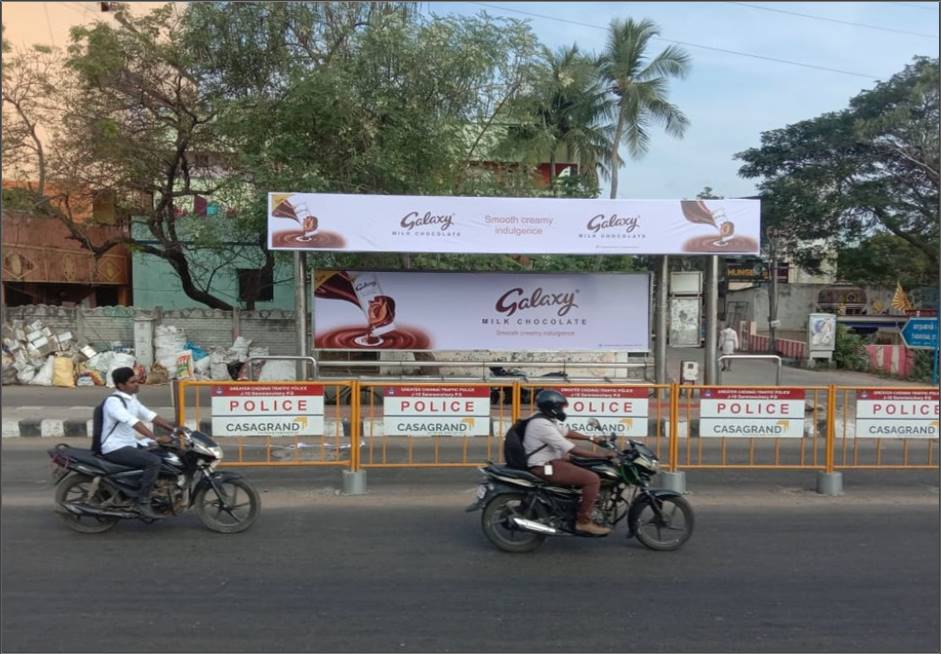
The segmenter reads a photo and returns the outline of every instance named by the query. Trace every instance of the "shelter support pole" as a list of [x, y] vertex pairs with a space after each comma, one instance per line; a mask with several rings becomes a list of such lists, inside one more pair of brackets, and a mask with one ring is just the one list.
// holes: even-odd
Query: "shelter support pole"
[[[297, 344], [297, 356], [307, 356], [308, 352], [307, 341], [307, 291], [306, 278], [301, 251], [294, 251], [294, 261], [295, 321]], [[307, 361], [297, 361], [297, 379], [305, 379], [307, 371]]]
[[667, 384], [667, 322], [668, 300], [669, 268], [669, 257], [665, 255], [660, 257], [657, 276], [655, 318], [655, 384]]
[[704, 383], [709, 385], [718, 383], [717, 372], [717, 349], [718, 331], [717, 327], [718, 313], [718, 255], [707, 256], [706, 270], [705, 320], [706, 318], [704, 365]]

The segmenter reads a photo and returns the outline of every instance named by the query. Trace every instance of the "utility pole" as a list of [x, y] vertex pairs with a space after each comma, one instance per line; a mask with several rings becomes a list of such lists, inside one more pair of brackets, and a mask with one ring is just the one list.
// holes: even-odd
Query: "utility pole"
[[667, 331], [667, 314], [669, 271], [669, 258], [666, 254], [660, 257], [657, 279], [655, 319], [655, 384], [667, 384], [667, 349], [666, 345]]
[[775, 354], [777, 350], [776, 343], [776, 332], [778, 323], [777, 316], [778, 278], [777, 280], [777, 247], [773, 236], [769, 232], [770, 262], [770, 269], [769, 273], [770, 277], [769, 308], [769, 353]]
[[709, 255], [706, 262], [706, 294], [705, 301], [706, 323], [704, 357], [704, 381], [707, 385], [717, 383], [717, 347], [718, 331], [717, 327], [718, 285], [718, 255]]
[[[306, 276], [304, 266], [304, 259], [301, 252], [295, 250], [294, 259], [295, 321], [297, 344], [297, 351], [299, 356], [307, 356], [308, 350], [307, 345], [307, 293]], [[297, 362], [297, 379], [306, 379], [306, 362], [302, 360]]]

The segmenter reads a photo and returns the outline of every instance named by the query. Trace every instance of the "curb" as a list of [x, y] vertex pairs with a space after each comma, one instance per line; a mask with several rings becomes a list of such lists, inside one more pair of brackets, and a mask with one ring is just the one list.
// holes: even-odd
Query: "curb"
[[[18, 420], [2, 420], [2, 438], [92, 438], [93, 420], [59, 419], [36, 419], [31, 418]], [[199, 430], [207, 433], [211, 432], [211, 420], [201, 420]], [[191, 429], [197, 429], [196, 420], [188, 420], [185, 425]], [[165, 431], [157, 428], [158, 433]]]

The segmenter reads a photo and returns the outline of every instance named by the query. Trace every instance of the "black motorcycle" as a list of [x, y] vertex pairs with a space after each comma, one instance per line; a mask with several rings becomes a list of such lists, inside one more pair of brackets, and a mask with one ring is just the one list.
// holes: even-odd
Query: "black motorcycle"
[[[626, 449], [618, 450], [615, 434], [593, 439], [597, 445], [615, 452], [615, 459], [571, 457], [571, 462], [596, 473], [601, 479], [601, 488], [592, 517], [594, 522], [612, 529], [626, 517], [629, 538], [635, 536], [646, 547], [659, 551], [677, 550], [691, 537], [694, 525], [693, 509], [680, 493], [670, 490], [650, 488], [649, 481], [658, 471], [658, 459], [650, 449], [638, 442], [629, 439]], [[527, 471], [491, 463], [480, 469], [487, 477], [477, 488], [477, 500], [467, 508], [468, 512], [483, 508], [481, 523], [485, 535], [496, 547], [507, 552], [520, 553], [535, 550], [550, 536], [600, 537], [575, 531], [576, 514], [581, 492], [579, 488], [556, 486]], [[592, 419], [588, 424], [600, 430], [599, 421]]]
[[[252, 485], [237, 473], [215, 469], [223, 457], [222, 449], [206, 434], [180, 427], [173, 435], [174, 444], [160, 444], [152, 451], [163, 459], [151, 497], [151, 509], [162, 517], [173, 517], [193, 507], [206, 528], [221, 533], [239, 533], [249, 528], [258, 517], [261, 507], [259, 495]], [[142, 470], [110, 462], [88, 450], [60, 444], [48, 451], [52, 461], [52, 473], [55, 486], [56, 512], [71, 529], [83, 533], [101, 533], [110, 529], [121, 519], [139, 519], [149, 523], [154, 521], [141, 515], [134, 509]]]

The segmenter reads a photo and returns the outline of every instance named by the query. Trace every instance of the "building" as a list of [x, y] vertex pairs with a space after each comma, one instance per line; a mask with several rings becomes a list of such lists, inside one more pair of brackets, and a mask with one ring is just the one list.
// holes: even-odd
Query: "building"
[[[2, 213], [3, 240], [2, 245], [3, 305], [45, 304], [88, 307], [132, 304], [132, 293], [129, 250], [123, 245], [116, 246], [97, 259], [74, 238], [66, 225], [59, 220], [27, 209], [28, 203], [16, 203], [16, 193], [27, 183], [4, 180], [4, 207]], [[123, 228], [114, 224], [114, 203], [107, 194], [100, 194], [87, 206], [73, 206], [73, 217], [96, 244], [123, 234]], [[49, 195], [56, 195], [55, 188], [49, 188]]]

